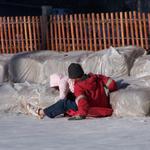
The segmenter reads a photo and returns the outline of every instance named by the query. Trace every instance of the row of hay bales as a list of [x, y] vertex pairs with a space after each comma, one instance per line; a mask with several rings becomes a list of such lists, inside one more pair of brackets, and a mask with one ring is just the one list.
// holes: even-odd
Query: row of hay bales
[[[129, 86], [111, 94], [110, 97], [112, 106], [114, 110], [113, 115], [118, 116], [145, 116], [149, 114], [150, 106], [150, 73], [149, 69], [150, 63], [150, 59], [149, 55], [145, 55], [145, 49], [138, 47], [129, 46], [127, 47], [119, 47], [115, 48], [111, 47], [107, 49], [100, 51], [95, 52], [91, 51], [74, 51], [66, 53], [64, 52], [44, 51], [32, 52], [20, 53], [13, 55], [0, 55], [0, 83], [1, 81], [0, 92], [1, 96], [0, 101], [0, 111], [7, 112], [25, 112], [21, 106], [26, 101], [32, 102], [37, 105], [47, 106], [53, 103], [58, 94], [49, 88], [49, 78], [50, 74], [55, 73], [61, 73], [67, 75], [67, 69], [70, 63], [76, 62], [81, 64], [86, 73], [90, 72], [102, 74], [113, 78], [117, 81], [119, 88], [123, 83], [128, 83]], [[9, 90], [10, 95], [5, 92]]]

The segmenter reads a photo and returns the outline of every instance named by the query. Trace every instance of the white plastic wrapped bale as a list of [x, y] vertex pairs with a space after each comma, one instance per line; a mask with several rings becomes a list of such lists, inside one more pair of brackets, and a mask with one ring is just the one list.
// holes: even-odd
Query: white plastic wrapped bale
[[96, 52], [90, 55], [83, 61], [82, 65], [86, 73], [91, 72], [99, 74], [101, 74], [112, 77], [116, 78], [119, 77], [127, 76], [128, 74], [128, 68], [127, 63], [125, 57], [118, 52], [115, 48], [111, 47], [108, 49]]
[[127, 89], [121, 90], [111, 93], [110, 98], [112, 107], [114, 111], [113, 114], [115, 116], [121, 117], [130, 116], [145, 116], [149, 115], [150, 111], [150, 89], [148, 88], [140, 88], [136, 89], [128, 88]]
[[43, 80], [42, 68], [42, 64], [36, 60], [28, 58], [18, 58], [17, 60], [13, 60], [10, 65], [11, 66], [10, 69], [10, 77], [11, 81], [16, 82], [24, 82], [26, 81], [31, 82], [35, 83], [33, 82], [41, 83]]
[[92, 51], [88, 51], [86, 50], [82, 51], [84, 50], [79, 50], [77, 51], [72, 51], [64, 53], [64, 55], [76, 57], [78, 57], [78, 62], [82, 62], [83, 59], [87, 57], [94, 52]]
[[56, 59], [57, 57], [61, 57], [61, 54], [55, 52], [47, 51], [38, 51], [38, 52], [20, 53], [14, 56], [11, 60], [11, 62], [9, 66], [9, 73], [11, 81], [18, 83], [21, 83], [27, 81], [33, 83], [39, 83], [44, 84], [46, 81], [47, 80], [44, 74], [43, 69], [44, 62], [47, 60], [51, 60], [51, 58], [55, 58]]
[[0, 85], [0, 115], [3, 115], [7, 113], [20, 112], [18, 105], [19, 104], [18, 95], [17, 91], [9, 84], [7, 83]]
[[146, 55], [141, 57], [140, 57], [137, 59], [136, 60], [131, 70], [130, 75], [137, 78], [146, 76], [150, 76], [150, 68], [149, 70], [150, 66], [150, 55]]
[[122, 79], [122, 81], [121, 83], [118, 79], [118, 84], [119, 86], [122, 86], [120, 85], [119, 84], [123, 84], [126, 83], [124, 84], [128, 83], [130, 85], [128, 87], [136, 89], [143, 88], [147, 88], [145, 87], [150, 88], [150, 75], [146, 76], [144, 76], [137, 78], [136, 78], [133, 76], [129, 76], [125, 78]]
[[125, 47], [117, 47], [115, 48], [119, 53], [120, 54], [126, 58], [126, 60], [128, 67], [128, 71], [129, 69], [128, 75], [130, 73], [130, 69], [131, 69], [135, 60], [139, 57], [145, 54], [146, 54], [146, 50], [144, 48], [133, 46], [127, 46]]
[[9, 61], [13, 55], [11, 54], [1, 54], [0, 57], [0, 83], [10, 80], [8, 78], [8, 67]]
[[53, 58], [50, 60], [45, 61], [44, 66], [44, 74], [47, 76], [45, 77], [49, 77], [50, 74], [57, 73], [61, 73], [65, 75], [69, 74], [67, 73], [68, 67], [71, 63], [80, 63], [93, 52], [87, 51], [75, 51], [73, 52], [64, 53], [64, 57], [60, 57], [56, 59], [54, 58]]

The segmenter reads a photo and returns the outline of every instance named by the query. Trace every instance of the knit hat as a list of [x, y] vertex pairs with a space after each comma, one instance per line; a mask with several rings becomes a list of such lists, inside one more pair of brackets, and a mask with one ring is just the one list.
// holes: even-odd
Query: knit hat
[[58, 74], [56, 73], [51, 75], [50, 76], [50, 87], [54, 87], [59, 86], [60, 79], [64, 76], [62, 74]]
[[68, 68], [68, 75], [70, 79], [74, 79], [82, 77], [84, 74], [84, 72], [80, 64], [75, 63], [71, 63]]

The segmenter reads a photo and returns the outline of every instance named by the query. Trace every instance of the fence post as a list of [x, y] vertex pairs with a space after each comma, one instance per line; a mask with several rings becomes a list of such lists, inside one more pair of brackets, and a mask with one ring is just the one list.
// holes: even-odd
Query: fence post
[[148, 49], [150, 49], [150, 13], [148, 13]]
[[47, 23], [47, 16], [40, 16], [40, 20], [41, 32], [41, 45], [40, 49], [43, 49], [41, 50], [46, 49], [46, 38], [47, 26], [48, 28]]

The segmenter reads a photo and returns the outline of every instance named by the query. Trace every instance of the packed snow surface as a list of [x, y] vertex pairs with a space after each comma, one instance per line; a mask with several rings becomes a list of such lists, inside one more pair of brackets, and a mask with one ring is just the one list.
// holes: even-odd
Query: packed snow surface
[[67, 118], [58, 118], [52, 119], [46, 118], [43, 120], [39, 120], [35, 118], [21, 115], [17, 116], [12, 114], [11, 116], [7, 116], [0, 118], [0, 150], [71, 150], [116, 150], [149, 150], [150, 144], [150, 117], [129, 117], [119, 118], [113, 117], [103, 118], [89, 119], [78, 121], [68, 121]]

